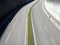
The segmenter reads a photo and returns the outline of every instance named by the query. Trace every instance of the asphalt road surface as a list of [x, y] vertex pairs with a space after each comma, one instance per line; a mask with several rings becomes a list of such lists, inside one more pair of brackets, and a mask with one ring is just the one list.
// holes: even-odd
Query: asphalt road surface
[[33, 31], [35, 43], [35, 45], [60, 45], [60, 29], [57, 28], [53, 23], [52, 21], [51, 23], [51, 21], [48, 17], [44, 11], [42, 7], [42, 2], [43, 4], [44, 0], [40, 0], [33, 8], [31, 14], [31, 18]]
[[31, 3], [23, 7], [16, 15], [8, 26], [2, 37], [0, 41], [0, 45], [27, 45], [27, 33], [28, 29], [27, 25], [28, 21], [27, 22], [28, 18], [27, 20], [28, 16], [28, 13], [30, 8], [34, 3], [35, 2], [31, 2]]

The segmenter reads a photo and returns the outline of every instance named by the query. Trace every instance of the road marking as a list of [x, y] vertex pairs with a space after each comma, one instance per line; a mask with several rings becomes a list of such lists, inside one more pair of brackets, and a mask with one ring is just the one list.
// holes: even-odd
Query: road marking
[[33, 33], [34, 41], [35, 45], [37, 45], [36, 40], [35, 32], [34, 29], [32, 17], [32, 13], [31, 15], [31, 19], [32, 25]]
[[53, 38], [51, 37], [50, 37], [54, 45], [56, 45], [56, 44]]
[[9, 38], [10, 37], [12, 32], [9, 32], [9, 34], [6, 40], [5, 41], [7, 42]]
[[26, 23], [25, 32], [25, 36], [24, 45], [29, 45], [27, 44], [27, 40], [28, 28], [27, 30], [28, 19], [26, 19]]
[[[50, 38], [54, 45], [56, 45], [56, 44], [53, 38], [51, 36]], [[46, 26], [43, 27], [45, 28], [47, 32], [49, 32]]]
[[17, 17], [14, 22], [13, 24], [13, 28], [15, 28], [16, 24], [16, 22], [20, 19]]

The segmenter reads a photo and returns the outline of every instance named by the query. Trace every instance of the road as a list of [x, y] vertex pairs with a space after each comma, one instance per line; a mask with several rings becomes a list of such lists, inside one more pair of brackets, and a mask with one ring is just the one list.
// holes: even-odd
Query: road
[[0, 45], [27, 45], [27, 35], [28, 29], [27, 25], [28, 21], [28, 13], [30, 8], [34, 3], [35, 2], [31, 2], [31, 3], [25, 6], [20, 10], [18, 12], [11, 22], [10, 24], [9, 22], [8, 28], [7, 26], [6, 30], [3, 35], [0, 41]]
[[44, 11], [42, 7], [42, 2], [43, 4], [44, 0], [41, 0], [32, 8], [31, 15], [32, 26], [34, 37], [35, 45], [60, 45], [60, 29], [56, 27], [53, 23], [48, 17]]

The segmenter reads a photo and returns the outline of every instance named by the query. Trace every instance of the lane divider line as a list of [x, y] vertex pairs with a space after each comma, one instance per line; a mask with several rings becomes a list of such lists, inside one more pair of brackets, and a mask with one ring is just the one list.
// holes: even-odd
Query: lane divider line
[[5, 40], [6, 42], [7, 43], [10, 36], [11, 36], [12, 32], [9, 32], [7, 39]]
[[26, 23], [25, 32], [25, 36], [24, 45], [27, 45], [27, 36], [28, 32], [27, 25], [28, 21], [26, 17]]
[[[32, 17], [31, 18], [32, 25], [33, 33], [34, 41], [35, 45], [37, 45], [36, 40], [35, 36], [36, 38], [35, 33], [33, 23]], [[32, 13], [31, 15], [32, 16]]]
[[54, 45], [56, 45], [56, 44], [53, 38], [51, 37], [50, 37]]

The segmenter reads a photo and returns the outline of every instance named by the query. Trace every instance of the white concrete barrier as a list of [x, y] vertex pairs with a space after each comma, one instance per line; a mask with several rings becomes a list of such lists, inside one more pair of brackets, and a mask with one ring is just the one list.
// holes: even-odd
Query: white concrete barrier
[[[47, 2], [47, 1], [43, 2], [42, 7], [47, 16], [48, 16], [48, 18], [53, 22], [54, 25], [56, 25], [56, 27], [58, 27], [60, 29], [60, 13], [58, 9], [59, 9], [57, 6], [55, 6], [55, 4], [53, 2]], [[57, 7], [56, 9], [54, 9], [54, 6]], [[57, 8], [58, 8], [58, 9]], [[58, 12], [59, 12], [59, 13]]]
[[[50, 15], [49, 17], [53, 17], [52, 18], [55, 22], [56, 23], [59, 25], [60, 25], [60, 3], [58, 3], [48, 2], [51, 0], [48, 1], [46, 0], [44, 3], [44, 7], [46, 10]], [[53, 1], [55, 0], [52, 0]], [[59, 0], [57, 0], [57, 1], [58, 1]]]

